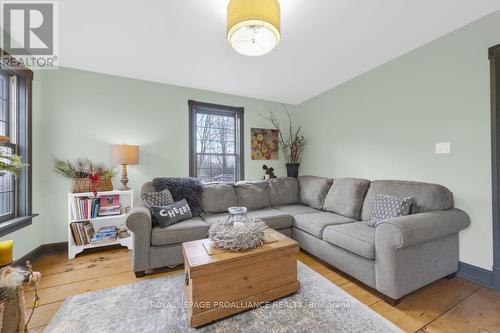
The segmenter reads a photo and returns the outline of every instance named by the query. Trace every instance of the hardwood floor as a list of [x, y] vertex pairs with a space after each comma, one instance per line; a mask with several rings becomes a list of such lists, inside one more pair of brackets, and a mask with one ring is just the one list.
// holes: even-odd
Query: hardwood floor
[[[381, 294], [308, 254], [302, 251], [298, 257], [300, 261], [307, 265], [374, 310], [406, 331], [423, 333], [448, 332], [463, 332], [500, 333], [500, 293], [457, 277], [450, 280], [442, 279], [407, 296], [395, 308], [384, 302]], [[31, 332], [41, 332], [67, 297], [85, 292], [131, 283], [138, 281], [131, 269], [131, 254], [125, 248], [81, 255], [72, 260], [68, 260], [66, 254], [60, 254], [42, 257], [33, 266], [42, 273], [42, 278], [39, 293], [41, 305], [36, 309], [29, 326]], [[182, 267], [147, 275], [140, 279], [149, 279], [182, 271]], [[26, 303], [28, 316], [31, 309], [32, 291], [26, 290]]]

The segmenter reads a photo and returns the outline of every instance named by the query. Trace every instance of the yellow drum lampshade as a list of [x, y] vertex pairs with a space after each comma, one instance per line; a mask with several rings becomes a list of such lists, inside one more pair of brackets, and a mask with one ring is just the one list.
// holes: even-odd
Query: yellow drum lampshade
[[252, 56], [261, 56], [273, 50], [278, 44], [280, 40], [280, 28], [281, 24], [280, 11], [280, 5], [278, 0], [230, 0], [227, 9], [227, 37], [228, 41], [235, 50], [243, 55]]
[[13, 259], [13, 240], [8, 240], [0, 242], [0, 266], [8, 265], [8, 264], [12, 263]]
[[114, 144], [111, 148], [112, 158], [113, 163], [117, 165], [133, 165], [138, 164], [139, 160], [139, 147], [135, 145], [118, 144]]

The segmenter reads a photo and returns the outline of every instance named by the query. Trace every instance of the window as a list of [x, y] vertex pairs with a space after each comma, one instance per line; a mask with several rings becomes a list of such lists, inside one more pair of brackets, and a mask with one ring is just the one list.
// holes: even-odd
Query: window
[[[4, 154], [16, 154], [21, 156], [23, 163], [31, 164], [31, 92], [32, 72], [25, 68], [11, 68], [2, 65], [0, 69], [0, 140], [1, 144], [0, 149]], [[0, 236], [18, 229], [30, 223], [31, 213], [31, 167], [22, 170], [21, 175], [16, 178], [8, 172], [0, 172]], [[9, 55], [0, 50], [2, 57], [10, 57]]]
[[242, 155], [243, 149], [243, 108], [217, 105], [192, 101], [189, 101], [190, 117], [190, 176], [199, 178], [206, 182], [219, 181], [227, 181], [231, 182], [238, 181], [244, 178], [244, 167]]

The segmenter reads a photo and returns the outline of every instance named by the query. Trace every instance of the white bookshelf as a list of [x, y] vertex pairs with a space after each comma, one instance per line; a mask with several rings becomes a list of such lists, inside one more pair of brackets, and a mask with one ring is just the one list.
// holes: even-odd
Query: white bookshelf
[[[131, 250], [133, 249], [133, 233], [128, 229], [130, 236], [126, 238], [118, 238], [113, 241], [109, 241], [99, 242], [82, 245], [77, 245], [74, 240], [70, 225], [74, 222], [78, 222], [89, 221], [96, 232], [103, 227], [115, 226], [119, 229], [122, 225], [126, 226], [126, 214], [107, 216], [99, 216], [95, 218], [85, 219], [75, 219], [73, 215], [72, 202], [76, 197], [84, 197], [93, 198], [95, 195], [91, 192], [86, 193], [68, 193], [68, 222], [67, 226], [68, 232], [68, 259], [74, 259], [76, 255], [87, 249], [105, 247], [118, 244], [126, 247]], [[133, 210], [133, 190], [128, 190], [124, 191], [120, 190], [110, 191], [98, 192], [96, 196], [113, 195], [120, 195], [120, 205], [123, 207], [129, 207]]]

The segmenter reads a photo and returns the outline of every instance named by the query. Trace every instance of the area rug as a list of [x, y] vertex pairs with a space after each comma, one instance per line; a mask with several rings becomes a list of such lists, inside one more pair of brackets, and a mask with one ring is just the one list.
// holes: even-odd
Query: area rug
[[338, 332], [361, 333], [382, 332], [403, 332], [390, 322], [302, 263], [298, 262], [298, 273], [301, 288], [298, 293], [267, 305], [228, 318], [198, 329], [190, 328], [187, 323], [182, 293], [183, 273], [138, 282], [118, 287], [80, 294], [67, 299], [50, 322], [45, 331], [49, 333], [70, 332], [139, 332], [143, 333], [156, 332], [247, 332], [251, 333], [272, 332]]

